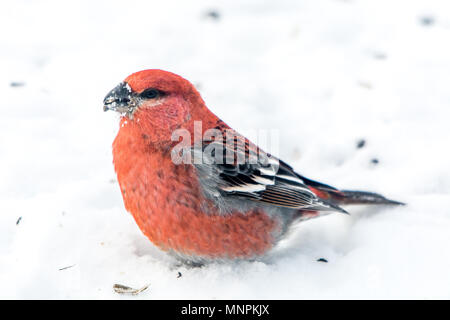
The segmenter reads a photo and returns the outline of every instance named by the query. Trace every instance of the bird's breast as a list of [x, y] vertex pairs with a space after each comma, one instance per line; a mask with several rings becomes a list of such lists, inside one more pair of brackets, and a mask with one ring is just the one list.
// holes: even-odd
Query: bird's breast
[[279, 222], [258, 209], [242, 212], [236, 211], [226, 215], [220, 213], [217, 207], [208, 199], [204, 195], [193, 165], [185, 164], [174, 165], [170, 157], [170, 151], [155, 150], [148, 148], [142, 143], [133, 143], [134, 139], [118, 136], [113, 145], [114, 164], [126, 209], [131, 213], [142, 231], [154, 244], [165, 250], [174, 251], [186, 257], [213, 259], [220, 258], [252, 258], [263, 254], [273, 246], [275, 241], [275, 234], [279, 232], [280, 226]]

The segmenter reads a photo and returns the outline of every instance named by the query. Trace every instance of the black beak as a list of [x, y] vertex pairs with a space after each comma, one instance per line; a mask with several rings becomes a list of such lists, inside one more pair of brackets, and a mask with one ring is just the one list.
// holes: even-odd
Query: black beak
[[111, 110], [116, 111], [122, 113], [132, 114], [133, 110], [135, 109], [135, 105], [133, 97], [133, 93], [129, 85], [125, 82], [122, 82], [109, 92], [104, 99], [103, 104], [103, 110], [106, 111]]

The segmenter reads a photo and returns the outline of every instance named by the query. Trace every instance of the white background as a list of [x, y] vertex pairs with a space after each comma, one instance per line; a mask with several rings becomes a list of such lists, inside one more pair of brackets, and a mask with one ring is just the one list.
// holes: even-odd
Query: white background
[[[21, 1], [2, 1], [0, 5], [0, 237], [0, 298], [129, 298], [113, 293], [114, 282], [136, 287], [151, 284], [137, 299], [184, 298], [358, 298], [450, 298], [450, 126], [450, 5], [448, 1], [336, 0], [282, 1], [114, 1]], [[210, 109], [237, 130], [274, 129], [280, 132], [280, 156], [301, 174], [342, 188], [371, 190], [408, 203], [407, 207], [391, 208], [350, 207], [351, 216], [336, 214], [303, 223], [265, 261], [209, 265], [201, 268], [186, 268], [153, 246], [140, 232], [131, 216], [125, 211], [112, 166], [111, 144], [118, 129], [118, 115], [101, 111], [103, 96], [130, 73], [147, 68], [162, 68], [179, 74], [196, 84]], [[358, 139], [366, 139], [366, 147], [356, 149]], [[219, 20], [208, 16], [210, 9], [218, 12]], [[323, 256], [329, 263], [315, 261]], [[11, 82], [20, 82], [23, 86], [11, 86]], [[376, 157], [378, 165], [370, 163]]]

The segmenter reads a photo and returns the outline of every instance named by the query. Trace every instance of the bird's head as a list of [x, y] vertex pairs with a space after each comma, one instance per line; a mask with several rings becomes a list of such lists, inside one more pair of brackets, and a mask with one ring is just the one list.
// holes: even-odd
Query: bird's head
[[136, 112], [140, 111], [144, 112], [150, 110], [157, 111], [163, 114], [169, 112], [169, 116], [173, 110], [166, 108], [176, 102], [178, 109], [193, 107], [199, 103], [203, 103], [199, 94], [193, 85], [185, 79], [173, 73], [156, 69], [150, 69], [137, 72], [130, 75], [109, 92], [104, 99], [104, 111], [113, 110], [119, 112], [124, 116], [132, 119]]
[[157, 133], [166, 137], [170, 138], [171, 131], [183, 127], [188, 127], [193, 120], [204, 120], [205, 115], [211, 114], [205, 105], [200, 95], [193, 85], [185, 79], [173, 73], [156, 69], [150, 69], [133, 73], [120, 83], [105, 96], [103, 103], [103, 107], [104, 111], [113, 110], [119, 112], [122, 116], [122, 122], [139, 124], [139, 127], [147, 133]]

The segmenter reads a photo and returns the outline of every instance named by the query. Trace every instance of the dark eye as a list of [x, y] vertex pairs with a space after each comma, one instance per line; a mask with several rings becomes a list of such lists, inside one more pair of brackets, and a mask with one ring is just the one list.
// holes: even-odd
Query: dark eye
[[148, 99], [153, 99], [158, 97], [162, 94], [161, 93], [159, 90], [152, 88], [150, 88], [145, 90], [139, 95], [143, 98]]

